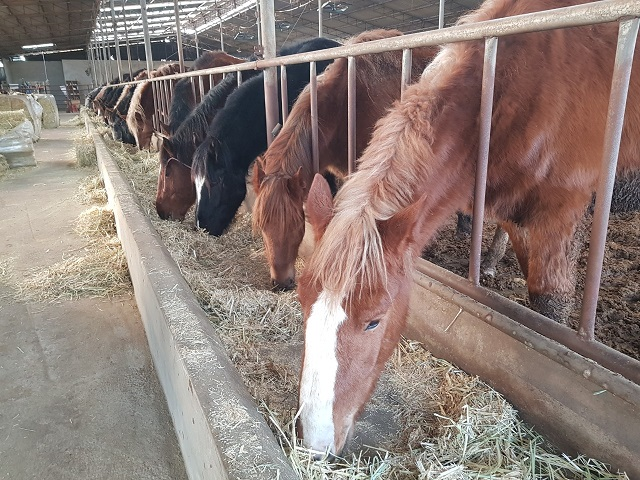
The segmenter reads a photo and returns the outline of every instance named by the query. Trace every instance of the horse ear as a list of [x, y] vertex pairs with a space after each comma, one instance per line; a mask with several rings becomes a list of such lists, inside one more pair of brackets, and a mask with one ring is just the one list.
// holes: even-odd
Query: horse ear
[[428, 194], [424, 193], [416, 202], [401, 210], [392, 217], [387, 220], [377, 222], [378, 229], [385, 245], [390, 251], [399, 252], [407, 248], [415, 246], [422, 246], [420, 241], [422, 236], [421, 232], [424, 222], [428, 216], [424, 214]]
[[315, 174], [314, 179], [308, 194], [306, 205], [306, 211], [307, 217], [313, 229], [316, 245], [324, 233], [328, 224], [333, 216], [333, 199], [330, 188], [325, 178], [319, 174]]
[[255, 161], [253, 173], [253, 184], [254, 190], [257, 195], [260, 190], [260, 188], [265, 176], [264, 167], [264, 161], [262, 157], [258, 156]]

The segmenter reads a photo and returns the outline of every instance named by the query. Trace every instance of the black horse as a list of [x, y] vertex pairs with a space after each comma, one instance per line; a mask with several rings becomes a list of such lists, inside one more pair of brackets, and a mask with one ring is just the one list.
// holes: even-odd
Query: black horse
[[[114, 139], [127, 144], [136, 145], [135, 138], [126, 123], [126, 116], [135, 90], [139, 84], [132, 84], [123, 87], [117, 102], [109, 114], [109, 122], [112, 128]], [[133, 73], [133, 80], [141, 80], [147, 77], [146, 72], [144, 68]]]
[[[263, 73], [242, 84], [228, 99], [225, 106], [212, 120], [207, 137], [197, 149], [193, 159], [192, 174], [196, 189], [196, 221], [198, 226], [205, 229], [212, 235], [221, 235], [233, 219], [246, 194], [246, 177], [249, 167], [258, 155], [267, 149], [266, 117], [264, 101]], [[287, 66], [287, 87], [289, 108], [293, 105], [299, 94], [309, 82], [310, 76], [308, 63]], [[316, 38], [282, 49], [281, 56], [335, 47], [340, 46], [337, 42], [323, 38]], [[332, 62], [329, 60], [316, 63], [317, 73], [321, 73]]]

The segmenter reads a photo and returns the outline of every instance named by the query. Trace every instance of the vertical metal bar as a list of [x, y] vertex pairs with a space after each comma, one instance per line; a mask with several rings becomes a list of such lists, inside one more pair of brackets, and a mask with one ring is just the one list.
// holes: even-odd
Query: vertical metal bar
[[407, 87], [411, 83], [412, 63], [412, 49], [403, 49], [402, 59], [402, 63], [401, 94], [403, 94]]
[[282, 111], [282, 123], [284, 124], [288, 117], [289, 112], [288, 103], [288, 97], [287, 74], [287, 69], [285, 65], [281, 65], [280, 69], [281, 69], [280, 83], [281, 99], [282, 103], [281, 107]]
[[122, 73], [121, 55], [120, 52], [119, 40], [117, 30], [117, 24], [115, 15], [115, 11], [114, 0], [110, 0], [110, 8], [111, 12], [112, 26], [114, 34], [114, 38], [116, 54], [117, 66], [118, 76], [121, 80], [123, 76]]
[[639, 18], [620, 21], [619, 34], [605, 131], [603, 156], [596, 196], [594, 217], [589, 245], [589, 251], [579, 329], [580, 336], [590, 341], [594, 340], [594, 330], [596, 310], [604, 256], [608, 223], [624, 119], [629, 83], [640, 20]]
[[480, 115], [480, 137], [478, 158], [477, 162], [473, 211], [471, 250], [469, 264], [469, 279], [477, 286], [480, 282], [480, 264], [485, 195], [489, 153], [491, 122], [493, 102], [495, 73], [498, 40], [495, 36], [485, 39], [485, 45]]
[[130, 75], [133, 80], [133, 70], [132, 66], [131, 57], [130, 46], [128, 36], [128, 27], [126, 19], [125, 3], [123, 0], [122, 5], [122, 13], [124, 21], [124, 26], [126, 46], [127, 58], [128, 66]]
[[160, 103], [159, 116], [163, 124], [168, 124], [168, 99], [167, 80], [163, 80], [159, 82], [160, 90]]
[[96, 88], [98, 84], [98, 81], [96, 73], [96, 65], [94, 56], [93, 43], [93, 39], [90, 39], [87, 50], [88, 56], [91, 62], [92, 74], [93, 88]]
[[196, 102], [199, 103], [201, 102], [204, 96], [204, 84], [203, 77], [202, 75], [198, 75], [198, 89], [199, 97], [200, 98], [196, 97]]
[[195, 81], [195, 77], [191, 76], [193, 77], [189, 77], [190, 79], [191, 87], [192, 91], [192, 95], [195, 102], [196, 96]]
[[157, 81], [151, 81], [152, 95], [153, 100], [154, 108], [152, 119], [153, 131], [159, 131], [160, 129], [158, 114], [159, 99], [158, 98], [158, 85]]
[[[270, 145], [273, 139], [272, 133], [276, 127], [279, 119], [278, 96], [277, 71], [277, 67], [271, 67], [264, 70], [263, 76], [264, 80], [265, 104], [267, 135], [267, 145]], [[260, 12], [262, 28], [262, 42], [264, 59], [276, 58], [276, 43], [275, 20], [274, 2], [271, 0], [260, 0]]]
[[149, 31], [147, 17], [147, 11], [146, 0], [140, 0], [141, 13], [141, 17], [143, 29], [144, 40], [145, 50], [145, 54], [148, 73], [153, 70], [153, 62]]
[[101, 19], [98, 20], [100, 30], [102, 49], [103, 63], [103, 67], [105, 75], [105, 79], [106, 79], [105, 83], [108, 83], [111, 79], [107, 66], [108, 56], [105, 44], [105, 36], [103, 27]]
[[444, 14], [445, 0], [440, 0], [439, 5], [439, 27], [437, 28], [442, 29], [444, 26]]
[[350, 175], [355, 172], [356, 166], [356, 64], [355, 57], [351, 56], [348, 59], [348, 93], [348, 165], [348, 174]]
[[256, 0], [256, 15], [257, 35], [258, 43], [262, 45], [262, 28], [261, 21], [260, 4], [260, 0]]
[[316, 61], [312, 61], [310, 64], [310, 102], [311, 118], [312, 140], [312, 149], [313, 171], [314, 173], [318, 173], [320, 169], [319, 164], [319, 143], [318, 120], [317, 89]]
[[323, 35], [323, 13], [322, 0], [318, 0], [318, 37], [322, 37]]
[[[210, 86], [209, 90], [214, 87], [215, 82], [214, 75], [212, 74], [210, 74], [209, 77]], [[205, 94], [207, 93], [209, 92], [205, 92]]]
[[199, 43], [198, 39], [197, 30], [194, 29], [194, 39], [196, 51], [196, 58], [200, 56]]
[[176, 43], [180, 68], [181, 73], [185, 72], [184, 57], [183, 49], [182, 45], [181, 28], [180, 21], [178, 0], [174, 0], [174, 11], [176, 27]]
[[239, 87], [242, 83], [242, 71], [238, 71], [237, 74], [237, 86]]

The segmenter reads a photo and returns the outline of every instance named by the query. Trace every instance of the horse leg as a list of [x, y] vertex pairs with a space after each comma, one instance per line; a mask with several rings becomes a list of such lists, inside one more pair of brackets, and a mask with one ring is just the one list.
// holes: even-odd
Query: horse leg
[[515, 254], [525, 279], [528, 277], [529, 253], [528, 235], [524, 229], [511, 222], [504, 222], [500, 224], [500, 226], [508, 236], [511, 241], [512, 248]]
[[456, 236], [459, 238], [464, 238], [470, 236], [472, 229], [472, 216], [468, 215], [458, 212], [457, 217]]
[[531, 254], [529, 257], [527, 282], [531, 307], [538, 312], [560, 323], [566, 323], [573, 307], [574, 301], [576, 278], [576, 262], [585, 238], [584, 214], [573, 221], [566, 216], [560, 215], [543, 228], [529, 227], [529, 245]]
[[501, 260], [505, 253], [509, 237], [506, 231], [499, 225], [497, 225], [491, 245], [481, 264], [481, 270], [482, 274], [492, 277], [495, 277], [497, 263]]

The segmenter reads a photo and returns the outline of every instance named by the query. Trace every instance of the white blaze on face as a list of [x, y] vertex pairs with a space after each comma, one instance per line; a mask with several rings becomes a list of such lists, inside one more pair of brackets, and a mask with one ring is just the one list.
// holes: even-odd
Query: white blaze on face
[[333, 408], [335, 393], [335, 383], [338, 366], [336, 354], [338, 328], [346, 318], [346, 314], [338, 302], [331, 300], [326, 292], [322, 292], [312, 307], [306, 326], [304, 364], [301, 381], [300, 392], [300, 404], [301, 410], [300, 419], [303, 431], [304, 443], [307, 447], [320, 452], [329, 451], [335, 454], [334, 437]]
[[[196, 195], [196, 208], [197, 208], [200, 202], [201, 198], [201, 193], [204, 186], [205, 181], [204, 176], [199, 175], [197, 176], [196, 176], [194, 181], [195, 185]], [[198, 218], [196, 216], [196, 227], [200, 227]]]

